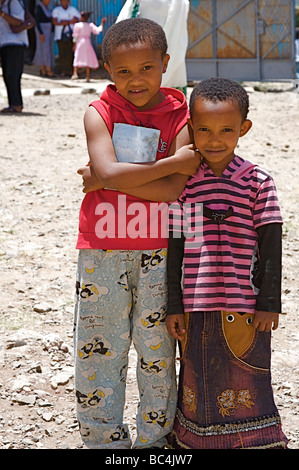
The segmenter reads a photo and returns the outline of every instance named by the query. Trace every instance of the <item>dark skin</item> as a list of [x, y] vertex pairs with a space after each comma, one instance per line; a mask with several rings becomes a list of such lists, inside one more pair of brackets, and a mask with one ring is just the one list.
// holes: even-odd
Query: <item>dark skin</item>
[[[247, 119], [243, 121], [237, 104], [233, 102], [215, 102], [199, 99], [196, 103], [192, 119], [189, 123], [193, 130], [195, 144], [201, 155], [212, 170], [215, 176], [221, 176], [224, 170], [234, 157], [234, 151], [240, 137], [243, 137], [250, 130], [252, 123]], [[279, 313], [257, 310], [255, 313], [255, 318], [253, 322], [253, 327], [260, 331], [268, 332], [277, 329], [279, 321]], [[184, 314], [171, 314], [166, 319], [166, 324], [170, 335], [179, 340], [183, 339], [186, 332], [184, 318]]]
[[[141, 164], [118, 162], [116, 158], [111, 136], [103, 119], [93, 107], [89, 107], [85, 113], [84, 124], [90, 161], [88, 165], [79, 169], [78, 172], [83, 178], [84, 193], [104, 188], [116, 189], [127, 194], [153, 201], [173, 201], [180, 195], [190, 174], [196, 173], [200, 162], [200, 156], [191, 143], [190, 127], [186, 124], [171, 143], [167, 157], [152, 163]], [[162, 75], [166, 71], [169, 58], [168, 54], [162, 56], [161, 51], [152, 50], [148, 43], [136, 43], [128, 47], [120, 46], [114, 50], [108, 64], [105, 64], [120, 94], [138, 108], [142, 110], [150, 108], [162, 102], [166, 98], [160, 90]]]
[[6, 0], [1, 0], [1, 6], [0, 13], [3, 18], [9, 25], [14, 26], [19, 26], [22, 22], [21, 20], [14, 17], [6, 13], [2, 10], [2, 6], [4, 5], [5, 1]]

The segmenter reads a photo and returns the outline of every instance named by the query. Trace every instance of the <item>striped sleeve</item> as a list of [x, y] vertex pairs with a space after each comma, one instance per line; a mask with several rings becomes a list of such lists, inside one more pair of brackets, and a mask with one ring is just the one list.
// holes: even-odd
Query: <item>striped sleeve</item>
[[266, 178], [264, 178], [260, 185], [256, 196], [255, 203], [253, 209], [253, 220], [255, 229], [263, 225], [271, 223], [283, 223], [279, 206], [276, 187], [272, 177], [268, 175]]

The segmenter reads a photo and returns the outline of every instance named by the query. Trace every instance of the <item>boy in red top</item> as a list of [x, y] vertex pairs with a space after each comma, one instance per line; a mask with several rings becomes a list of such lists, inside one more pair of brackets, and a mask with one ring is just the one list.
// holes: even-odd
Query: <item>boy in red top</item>
[[77, 412], [82, 437], [87, 447], [102, 448], [131, 448], [131, 442], [128, 427], [123, 421], [128, 353], [132, 340], [138, 355], [137, 375], [140, 397], [137, 419], [137, 437], [134, 447], [162, 447], [166, 444], [165, 436], [171, 431], [176, 405], [176, 388], [174, 362], [174, 341], [167, 333], [165, 322], [167, 295], [166, 273], [167, 235], [164, 230], [160, 212], [167, 211], [167, 205], [149, 201], [170, 201], [176, 199], [184, 188], [188, 175], [196, 173], [200, 157], [191, 144], [187, 124], [188, 111], [185, 97], [181, 92], [168, 88], [160, 88], [162, 75], [166, 70], [169, 58], [166, 39], [162, 28], [150, 20], [138, 18], [123, 21], [112, 26], [103, 40], [103, 54], [105, 65], [116, 85], [109, 85], [98, 101], [92, 103], [86, 112], [84, 122], [91, 165], [79, 170], [83, 177], [86, 194], [80, 212], [78, 247], [79, 251], [75, 324]]

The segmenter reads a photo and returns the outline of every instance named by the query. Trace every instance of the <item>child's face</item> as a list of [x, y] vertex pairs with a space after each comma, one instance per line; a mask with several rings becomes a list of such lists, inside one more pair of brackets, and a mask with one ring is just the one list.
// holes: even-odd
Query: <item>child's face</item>
[[237, 145], [239, 137], [245, 135], [251, 127], [252, 123], [248, 120], [242, 121], [241, 114], [237, 103], [230, 101], [219, 101], [215, 103], [211, 101], [203, 99], [198, 99], [195, 104], [192, 120], [189, 121], [193, 130], [195, 145], [216, 176], [220, 176], [228, 164], [234, 157], [234, 151]]
[[138, 43], [130, 46], [120, 46], [114, 50], [108, 64], [105, 65], [120, 94], [138, 108], [142, 110], [150, 108], [158, 104], [165, 98], [160, 89], [162, 75], [166, 70], [169, 58], [167, 54], [162, 58], [161, 51], [152, 49], [150, 45], [145, 43]]

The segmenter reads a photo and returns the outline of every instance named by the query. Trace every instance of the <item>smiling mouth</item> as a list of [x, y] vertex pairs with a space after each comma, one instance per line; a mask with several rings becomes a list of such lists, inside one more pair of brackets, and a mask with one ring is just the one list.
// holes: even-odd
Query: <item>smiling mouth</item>
[[131, 92], [130, 93], [137, 95], [142, 94], [147, 90], [141, 89], [133, 89], [129, 91]]

